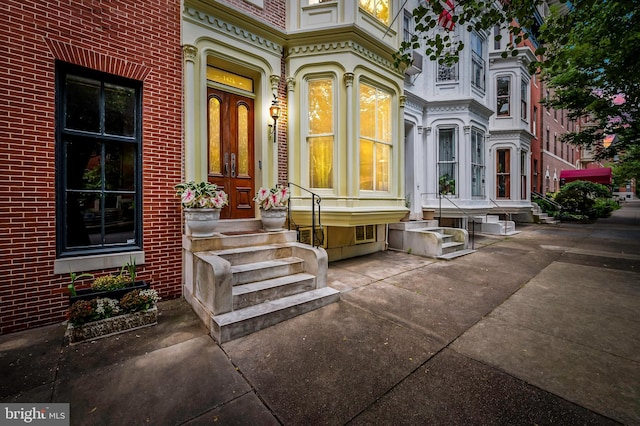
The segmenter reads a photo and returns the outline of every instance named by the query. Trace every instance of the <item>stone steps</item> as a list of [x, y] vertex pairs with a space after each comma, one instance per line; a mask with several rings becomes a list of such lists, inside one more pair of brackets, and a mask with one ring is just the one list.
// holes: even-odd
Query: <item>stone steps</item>
[[443, 259], [450, 259], [474, 252], [474, 250], [467, 250], [468, 240], [468, 232], [463, 229], [434, 226], [433, 221], [413, 221], [389, 224], [389, 244], [390, 248], [403, 251], [422, 256]]
[[283, 258], [235, 265], [232, 265], [231, 270], [233, 278], [232, 282], [234, 286], [259, 281], [300, 273], [304, 270], [303, 260], [296, 257], [287, 257]]
[[314, 289], [315, 279], [313, 275], [305, 273], [300, 273], [291, 275], [238, 285], [233, 286], [233, 310], [245, 308], [249, 306], [307, 291]]
[[212, 316], [211, 321], [211, 334], [220, 344], [255, 332], [289, 319], [316, 309], [339, 300], [339, 292], [329, 287], [325, 287], [261, 303], [220, 315]]
[[[261, 244], [262, 235], [244, 235], [241, 241], [228, 241], [238, 236], [224, 237], [228, 240], [214, 244], [221, 249], [201, 252], [195, 256], [203, 272], [199, 277], [200, 286], [208, 286], [202, 290], [196, 287], [196, 296], [201, 293], [205, 302], [198, 305], [197, 311], [206, 313], [206, 316], [199, 314], [206, 322], [212, 336], [220, 343], [238, 338], [339, 300], [339, 291], [326, 286], [327, 263], [325, 251], [295, 242], [277, 242]], [[256, 244], [252, 245], [247, 239], [252, 239]], [[211, 285], [205, 283], [213, 279]]]

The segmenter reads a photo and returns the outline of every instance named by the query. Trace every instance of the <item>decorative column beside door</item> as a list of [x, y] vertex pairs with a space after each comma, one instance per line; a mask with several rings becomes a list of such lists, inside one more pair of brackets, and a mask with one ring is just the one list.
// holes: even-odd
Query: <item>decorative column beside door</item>
[[185, 142], [185, 181], [195, 180], [195, 163], [196, 159], [195, 138], [195, 62], [198, 50], [195, 46], [189, 45], [183, 45], [183, 57], [185, 61], [185, 76], [184, 122]]

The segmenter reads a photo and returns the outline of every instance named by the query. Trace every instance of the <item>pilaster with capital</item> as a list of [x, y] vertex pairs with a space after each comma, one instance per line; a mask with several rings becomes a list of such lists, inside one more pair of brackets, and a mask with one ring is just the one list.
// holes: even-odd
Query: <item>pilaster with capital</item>
[[197, 58], [198, 51], [197, 47], [190, 45], [183, 45], [183, 58], [185, 62], [185, 73], [184, 77], [185, 85], [184, 111], [185, 135], [185, 177], [187, 181], [196, 179], [196, 160], [199, 156], [197, 154], [195, 136], [196, 132], [195, 115], [196, 92], [195, 71], [195, 62]]
[[280, 80], [280, 76], [278, 75], [271, 75], [270, 78], [271, 89], [273, 94], [277, 97]]
[[[345, 166], [347, 179], [347, 197], [356, 197], [356, 170], [354, 164], [356, 163], [354, 141], [354, 137], [353, 132], [347, 132], [346, 136], [347, 158]], [[354, 123], [354, 111], [353, 88], [354, 74], [349, 72], [344, 74], [343, 81], [345, 85], [346, 95], [346, 106], [345, 123]]]

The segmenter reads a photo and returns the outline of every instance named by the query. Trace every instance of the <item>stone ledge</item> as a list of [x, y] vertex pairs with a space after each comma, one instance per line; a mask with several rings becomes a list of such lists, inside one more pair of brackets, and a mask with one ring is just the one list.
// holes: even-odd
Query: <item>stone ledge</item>
[[73, 344], [82, 342], [88, 340], [94, 340], [111, 336], [117, 334], [142, 328], [152, 326], [157, 324], [158, 312], [157, 305], [148, 310], [120, 315], [100, 320], [87, 323], [79, 326], [75, 326], [69, 322], [67, 328], [65, 335], [65, 344]]

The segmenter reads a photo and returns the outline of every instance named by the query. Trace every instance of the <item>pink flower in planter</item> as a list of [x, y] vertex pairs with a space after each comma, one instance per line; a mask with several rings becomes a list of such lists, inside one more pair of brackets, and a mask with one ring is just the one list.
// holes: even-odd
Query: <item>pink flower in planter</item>
[[188, 189], [182, 194], [181, 201], [182, 203], [187, 205], [191, 203], [195, 198], [195, 192], [189, 189]]

